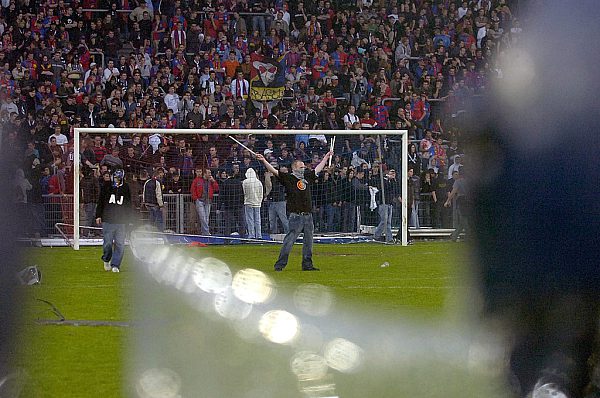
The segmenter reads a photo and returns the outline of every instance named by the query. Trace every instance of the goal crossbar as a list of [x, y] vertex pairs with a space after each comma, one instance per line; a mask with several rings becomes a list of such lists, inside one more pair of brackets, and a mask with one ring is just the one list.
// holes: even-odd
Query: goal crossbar
[[[74, 128], [74, 150], [80, 151], [80, 133], [97, 134], [151, 134], [162, 133], [188, 135], [199, 134], [222, 135], [247, 135], [252, 134], [293, 135], [302, 134], [345, 135], [400, 135], [402, 140], [401, 148], [402, 154], [401, 168], [402, 174], [401, 195], [403, 199], [401, 205], [401, 236], [402, 246], [408, 246], [408, 236], [407, 232], [408, 220], [408, 213], [407, 200], [403, 200], [408, 197], [408, 166], [406, 161], [408, 154], [408, 130], [289, 130], [267, 129], [163, 129], [141, 128]], [[80, 183], [79, 178], [74, 178], [73, 218], [74, 222], [73, 235], [73, 250], [80, 250]], [[73, 156], [74, 176], [80, 176], [80, 156]]]

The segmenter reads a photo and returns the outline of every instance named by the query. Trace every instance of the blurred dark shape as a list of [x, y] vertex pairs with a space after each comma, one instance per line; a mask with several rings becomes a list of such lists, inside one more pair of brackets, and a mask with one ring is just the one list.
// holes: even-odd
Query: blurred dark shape
[[569, 397], [583, 397], [599, 391], [590, 378], [593, 353], [596, 348], [600, 318], [600, 170], [598, 166], [600, 119], [597, 106], [599, 83], [595, 66], [600, 63], [600, 52], [585, 48], [582, 43], [600, 33], [597, 21], [600, 16], [596, 1], [551, 1], [531, 15], [529, 37], [521, 44], [523, 56], [510, 59], [518, 66], [505, 69], [505, 75], [496, 88], [494, 97], [473, 106], [478, 118], [470, 124], [472, 151], [476, 151], [477, 157], [471, 170], [476, 170], [474, 223], [481, 284], [484, 295], [484, 310], [487, 317], [503, 321], [513, 339], [510, 367], [520, 387], [519, 396], [524, 396], [541, 385], [551, 383]]
[[[15, 324], [19, 307], [16, 303], [16, 287], [18, 283], [15, 273], [22, 268], [17, 253], [14, 231], [19, 222], [14, 215], [18, 214], [15, 210], [13, 182], [17, 163], [12, 155], [3, 150], [0, 142], [0, 186], [4, 187], [4, 192], [0, 197], [0, 322], [0, 381], [4, 381], [0, 387], [0, 396], [5, 396], [3, 390], [9, 386], [9, 381], [13, 379], [11, 371], [13, 351], [11, 347], [14, 338]], [[0, 140], [5, 137], [0, 127]]]

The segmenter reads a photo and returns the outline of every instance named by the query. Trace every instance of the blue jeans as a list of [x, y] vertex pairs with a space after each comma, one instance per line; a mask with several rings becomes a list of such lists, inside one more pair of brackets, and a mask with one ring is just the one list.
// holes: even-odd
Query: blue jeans
[[105, 262], [110, 262], [112, 267], [120, 268], [125, 246], [125, 224], [115, 224], [104, 222], [102, 223], [103, 237], [103, 251], [102, 260]]
[[393, 240], [392, 231], [392, 215], [393, 209], [392, 205], [388, 204], [380, 204], [377, 209], [380, 219], [379, 223], [375, 230], [374, 234], [376, 238], [380, 238], [384, 232], [385, 234], [386, 242], [390, 242]]
[[149, 219], [151, 224], [157, 228], [157, 230], [161, 232], [164, 231], [164, 222], [163, 213], [161, 208], [157, 206], [146, 206], [149, 211]]
[[195, 202], [196, 209], [198, 216], [200, 224], [200, 235], [210, 235], [209, 222], [210, 212], [211, 208], [211, 204], [202, 201], [198, 199]]
[[450, 237], [451, 240], [457, 240], [463, 230], [468, 234], [470, 226], [469, 220], [470, 212], [470, 204], [464, 201], [459, 197], [457, 200], [457, 211], [458, 221], [455, 228]]
[[260, 30], [260, 36], [264, 38], [266, 31], [266, 21], [264, 16], [253, 16], [251, 20], [252, 29], [253, 31]]
[[300, 233], [304, 234], [303, 238], [302, 257], [302, 269], [308, 269], [313, 267], [312, 258], [313, 234], [314, 229], [312, 213], [301, 214], [295, 213], [290, 213], [289, 220], [289, 231], [284, 238], [283, 245], [280, 251], [279, 257], [275, 264], [275, 269], [283, 269], [287, 264], [290, 253], [294, 244]]
[[409, 222], [413, 227], [417, 229], [420, 228], [419, 215], [418, 217], [419, 207], [419, 202], [421, 201], [415, 200], [412, 209], [411, 217], [409, 221]]
[[356, 232], [356, 204], [351, 202], [342, 202], [342, 232]]
[[[86, 203], [83, 205], [86, 218], [86, 222], [88, 227], [95, 227], [97, 226], [95, 220], [95, 215], [97, 204], [95, 203]], [[91, 231], [88, 232], [91, 233]]]
[[361, 94], [353, 93], [351, 95], [351, 104], [357, 109], [361, 108], [360, 107], [361, 102], [363, 101], [363, 97]]
[[289, 230], [289, 225], [288, 218], [286, 212], [286, 201], [280, 201], [276, 202], [270, 202], [268, 210], [270, 229], [270, 233], [278, 233], [278, 219], [281, 220], [283, 227], [283, 231], [286, 235]]
[[32, 228], [34, 233], [38, 234], [39, 233], [41, 237], [46, 235], [46, 221], [44, 203], [31, 203], [30, 212], [31, 210]]
[[326, 223], [326, 228], [327, 232], [338, 232], [340, 228], [339, 229], [341, 211], [339, 206], [335, 206], [332, 204], [327, 204], [324, 206]]
[[252, 207], [245, 205], [245, 214], [248, 236], [248, 238], [253, 239], [258, 239], [262, 238], [261, 227], [261, 216], [260, 212], [261, 208], [259, 207]]

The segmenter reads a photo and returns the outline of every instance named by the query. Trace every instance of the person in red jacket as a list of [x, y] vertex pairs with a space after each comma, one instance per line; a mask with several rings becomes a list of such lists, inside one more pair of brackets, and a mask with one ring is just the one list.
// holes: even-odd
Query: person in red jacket
[[191, 195], [196, 207], [200, 225], [200, 229], [201, 235], [210, 235], [209, 224], [209, 219], [212, 199], [214, 194], [218, 192], [219, 188], [218, 184], [211, 174], [211, 170], [209, 169], [202, 170], [201, 168], [196, 168], [196, 176], [192, 182], [190, 189]]

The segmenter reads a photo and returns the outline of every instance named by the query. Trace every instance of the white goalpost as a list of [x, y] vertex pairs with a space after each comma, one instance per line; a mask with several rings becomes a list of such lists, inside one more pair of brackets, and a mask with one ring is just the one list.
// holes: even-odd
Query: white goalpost
[[[408, 215], [407, 200], [408, 194], [408, 168], [406, 160], [408, 155], [408, 130], [402, 130], [286, 130], [264, 129], [163, 129], [141, 128], [74, 128], [74, 147], [76, 151], [80, 151], [80, 133], [95, 134], [147, 134], [166, 133], [174, 135], [194, 135], [199, 134], [222, 135], [246, 135], [250, 134], [261, 135], [266, 135], [270, 134], [278, 136], [304, 134], [321, 134], [327, 136], [332, 136], [369, 135], [390, 135], [401, 136], [401, 191], [402, 198], [400, 224], [402, 246], [408, 246]], [[74, 180], [73, 215], [73, 250], [79, 250], [80, 246], [80, 182], [79, 178], [81, 165], [80, 156], [74, 156], [73, 160]]]

